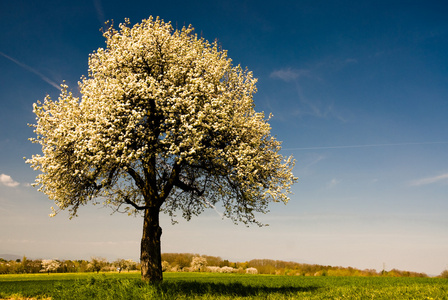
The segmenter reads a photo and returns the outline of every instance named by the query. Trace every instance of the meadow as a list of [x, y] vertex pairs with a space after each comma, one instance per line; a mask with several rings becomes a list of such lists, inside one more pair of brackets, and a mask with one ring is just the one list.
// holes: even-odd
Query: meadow
[[339, 277], [321, 276], [317, 277], [295, 276], [206, 273], [165, 273], [163, 283], [156, 285], [149, 285], [142, 282], [138, 272], [102, 273], [98, 274], [86, 273], [42, 274], [14, 274], [0, 275], [0, 299], [151, 299], [300, 299], [448, 299], [448, 280], [440, 278], [349, 277]]

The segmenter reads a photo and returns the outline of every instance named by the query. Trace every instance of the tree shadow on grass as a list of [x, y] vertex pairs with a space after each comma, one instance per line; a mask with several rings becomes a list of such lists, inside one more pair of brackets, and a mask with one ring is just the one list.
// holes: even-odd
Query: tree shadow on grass
[[317, 291], [316, 290], [320, 288], [316, 286], [291, 286], [271, 287], [260, 285], [246, 285], [238, 282], [228, 283], [200, 282], [194, 281], [179, 281], [175, 282], [164, 282], [158, 287], [165, 293], [174, 293], [179, 295], [192, 296], [210, 295], [213, 296], [229, 296], [246, 297], [260, 295], [266, 295], [275, 293], [277, 294], [288, 295], [300, 293]]

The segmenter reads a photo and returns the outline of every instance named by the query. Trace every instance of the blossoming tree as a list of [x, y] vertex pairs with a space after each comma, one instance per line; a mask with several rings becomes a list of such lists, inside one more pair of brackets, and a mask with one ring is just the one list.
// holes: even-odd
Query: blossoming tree
[[60, 267], [61, 263], [55, 260], [49, 259], [51, 260], [42, 260], [42, 264], [41, 262], [42, 268], [41, 272], [47, 272], [48, 274], [55, 271]]
[[142, 279], [153, 282], [162, 281], [159, 212], [167, 213], [173, 220], [179, 211], [187, 220], [220, 202], [226, 216], [237, 222], [256, 223], [255, 212], [265, 213], [270, 201], [287, 203], [291, 185], [296, 179], [291, 172], [295, 161], [279, 154], [280, 142], [270, 135], [270, 126], [263, 113], [255, 112], [253, 98], [256, 88], [252, 73], [232, 64], [225, 51], [220, 49], [216, 42], [211, 44], [195, 35], [192, 26], [175, 31], [171, 24], [151, 17], [131, 27], [128, 19], [116, 29], [112, 26], [103, 34], [108, 47], [99, 49], [90, 55], [88, 77], [82, 77], [79, 83], [80, 97], [75, 97], [64, 83], [58, 100], [54, 101], [48, 96], [34, 105], [37, 122], [34, 126], [37, 137], [30, 139], [42, 146], [42, 153], [27, 160], [35, 170], [39, 170], [35, 185], [57, 204], [52, 215], [68, 208], [71, 217], [76, 216], [79, 207], [91, 201], [100, 201], [118, 211], [125, 211], [132, 214], [141, 212], [144, 220], [141, 244]]

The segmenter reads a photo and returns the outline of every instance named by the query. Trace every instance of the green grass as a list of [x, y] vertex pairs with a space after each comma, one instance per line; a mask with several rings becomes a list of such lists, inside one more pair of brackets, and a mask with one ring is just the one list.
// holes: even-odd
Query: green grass
[[435, 278], [399, 278], [377, 277], [308, 277], [205, 273], [164, 273], [164, 283], [157, 285], [149, 285], [142, 282], [139, 273], [117, 273], [95, 274], [77, 273], [75, 274], [58, 274], [0, 275], [0, 299], [6, 299], [16, 297], [43, 299], [49, 298], [54, 299], [172, 299], [295, 299], [448, 299], [448, 280]]

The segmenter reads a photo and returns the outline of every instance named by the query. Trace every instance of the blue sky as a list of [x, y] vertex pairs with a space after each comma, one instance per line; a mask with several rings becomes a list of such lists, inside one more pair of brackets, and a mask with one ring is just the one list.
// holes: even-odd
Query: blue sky
[[289, 204], [272, 205], [270, 214], [260, 216], [260, 220], [271, 225], [264, 228], [236, 226], [212, 210], [188, 222], [171, 225], [168, 217], [163, 217], [162, 252], [190, 252], [217, 256], [237, 261], [264, 258], [382, 270], [383, 266], [438, 275], [448, 267], [448, 61], [448, 5], [442, 1], [134, 1], [43, 1], [17, 0], [2, 2], [0, 12], [0, 103], [0, 253], [24, 255], [34, 258], [88, 258], [95, 256], [138, 259], [142, 220], [118, 214], [97, 206], [87, 206], [80, 209], [78, 218], [69, 221], [67, 212], [49, 219], [51, 201], [30, 186], [37, 174], [22, 160], [41, 150], [26, 139], [34, 135], [26, 123], [35, 123], [31, 105], [49, 94], [57, 98], [57, 87], [64, 79], [75, 92], [80, 75], [87, 74], [88, 54], [105, 45], [100, 30], [105, 20], [113, 19], [117, 25], [128, 17], [133, 24], [151, 16], [159, 16], [177, 28], [190, 24], [209, 41], [217, 39], [235, 63], [249, 68], [259, 80], [254, 100], [258, 111], [272, 114], [272, 133], [283, 142], [283, 155], [294, 155], [297, 161], [294, 172], [299, 178]]

